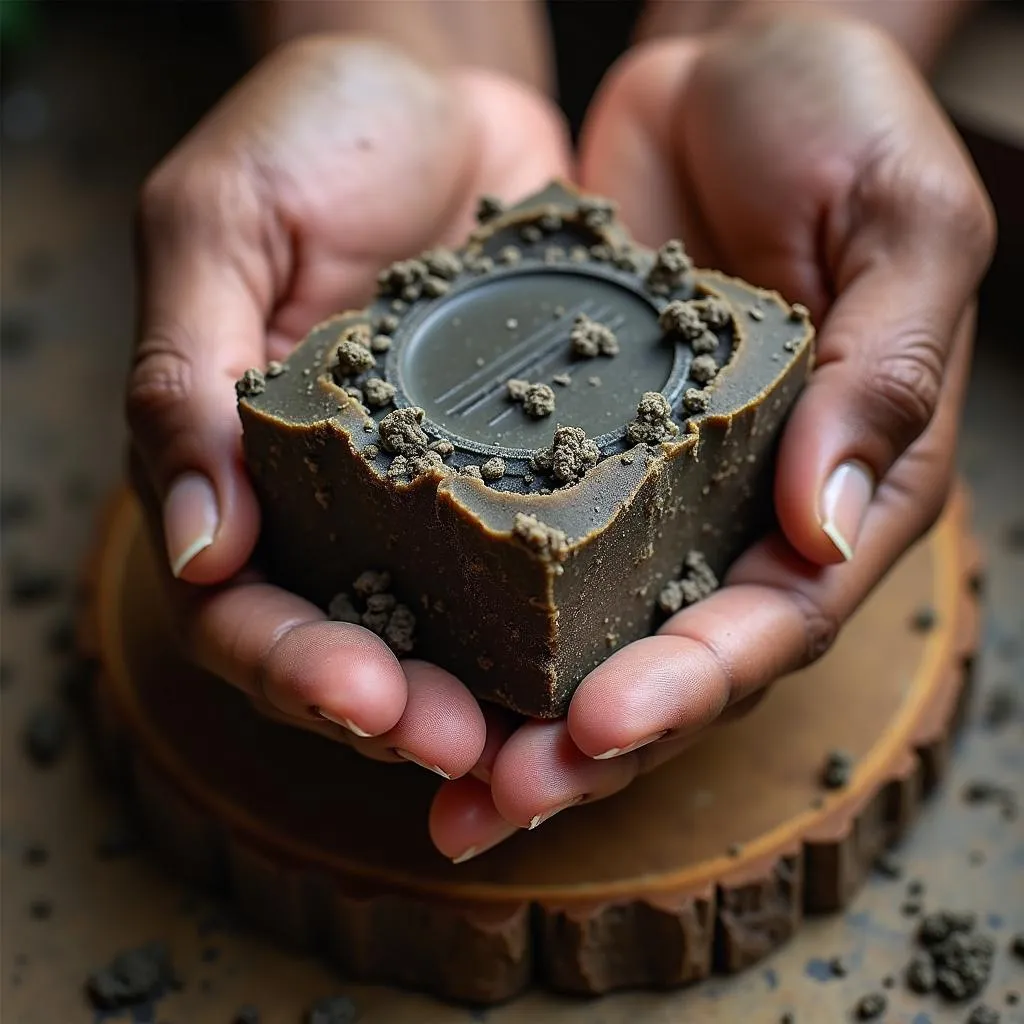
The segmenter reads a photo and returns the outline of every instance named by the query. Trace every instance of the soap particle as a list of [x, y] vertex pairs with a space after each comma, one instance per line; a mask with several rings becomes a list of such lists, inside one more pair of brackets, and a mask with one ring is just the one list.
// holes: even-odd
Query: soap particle
[[481, 464], [480, 469], [481, 476], [485, 481], [494, 482], [500, 479], [504, 476], [506, 467], [503, 459], [499, 457], [494, 457]]
[[586, 436], [586, 432], [575, 426], [559, 426], [555, 431], [551, 448], [537, 450], [534, 456], [534, 461], [538, 469], [550, 473], [562, 484], [571, 485], [582, 479], [586, 472], [596, 464], [600, 454], [597, 444]]
[[620, 351], [618, 339], [611, 329], [580, 312], [576, 317], [574, 325], [570, 333], [570, 341], [572, 352], [577, 356], [583, 358], [593, 358], [599, 356], [613, 357]]
[[245, 371], [242, 377], [235, 384], [237, 398], [249, 398], [263, 393], [266, 389], [266, 377], [259, 369], [251, 368]]

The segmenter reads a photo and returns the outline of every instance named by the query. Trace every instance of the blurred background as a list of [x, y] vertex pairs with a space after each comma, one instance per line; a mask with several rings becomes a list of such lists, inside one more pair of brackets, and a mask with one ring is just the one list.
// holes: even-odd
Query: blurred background
[[[191, 992], [244, 990], [244, 979], [275, 971], [282, 993], [311, 991], [324, 983], [318, 968], [247, 940], [222, 961], [202, 927], [203, 904], [130, 855], [135, 843], [90, 769], [85, 739], [74, 712], [85, 677], [71, 650], [77, 581], [102, 503], [121, 478], [124, 434], [120, 393], [133, 332], [131, 217], [135, 193], [145, 173], [250, 65], [254, 56], [233, 3], [0, 0], [2, 155], [0, 286], [0, 543], [3, 579], [0, 685], [3, 690], [2, 801], [2, 991], [5, 1021], [68, 1024], [87, 1019], [79, 991], [89, 959], [145, 938], [189, 935]], [[1024, 4], [981, 2], [936, 75], [936, 88], [972, 150], [995, 201], [1000, 221], [999, 253], [983, 289], [980, 332], [961, 450], [961, 469], [976, 493], [976, 526], [993, 556], [983, 673], [985, 685], [1024, 680], [1024, 471], [1022, 467], [1024, 350]], [[559, 57], [561, 101], [575, 126], [604, 70], [627, 44], [636, 3], [571, 1], [550, 4]], [[213, 1019], [188, 1011], [174, 1021]]]

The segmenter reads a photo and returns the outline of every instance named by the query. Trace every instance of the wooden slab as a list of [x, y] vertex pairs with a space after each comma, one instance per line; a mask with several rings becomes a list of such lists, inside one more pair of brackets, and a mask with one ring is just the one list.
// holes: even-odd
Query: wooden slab
[[[104, 668], [99, 689], [102, 730], [158, 843], [177, 866], [198, 881], [225, 886], [252, 919], [291, 941], [327, 952], [348, 974], [483, 1004], [505, 999], [535, 982], [555, 990], [590, 994], [625, 987], [670, 987], [751, 965], [791, 936], [805, 914], [838, 909], [854, 894], [876, 854], [908, 826], [923, 796], [943, 772], [977, 633], [972, 584], [977, 574], [977, 555], [965, 532], [965, 499], [958, 495], [932, 535], [903, 559], [819, 664], [779, 683], [759, 708], [610, 800], [570, 812], [466, 864], [455, 867], [429, 846], [426, 814], [436, 783], [419, 769], [360, 760], [338, 744], [265, 721], [234, 690], [182, 663], [169, 633], [152, 557], [133, 500], [122, 495], [111, 508], [96, 559], [87, 641]], [[857, 764], [848, 788], [826, 793], [819, 784], [824, 758], [833, 748], [850, 752]], [[915, 612], [933, 608], [937, 626], [926, 633], [912, 629]]]

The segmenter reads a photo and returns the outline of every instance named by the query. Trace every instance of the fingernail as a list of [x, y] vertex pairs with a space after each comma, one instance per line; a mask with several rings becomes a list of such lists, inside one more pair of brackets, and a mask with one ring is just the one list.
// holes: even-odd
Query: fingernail
[[454, 865], [462, 864], [493, 848], [520, 830], [518, 827], [503, 822], [489, 838], [475, 845], [469, 847], [451, 860]]
[[427, 763], [417, 757], [408, 751], [398, 748], [393, 748], [395, 754], [404, 759], [438, 775], [449, 781], [452, 777], [448, 774], [439, 766]]
[[173, 575], [177, 578], [197, 555], [213, 543], [219, 524], [219, 517], [217, 497], [212, 484], [204, 475], [194, 472], [185, 472], [174, 481], [165, 499], [163, 513], [167, 551]]
[[490, 784], [492, 777], [490, 769], [481, 764], [477, 764], [469, 773], [471, 776], [486, 784]]
[[567, 809], [580, 803], [585, 799], [585, 795], [578, 795], [572, 799], [546, 812], [534, 816], [531, 820], [528, 827], [532, 831], [557, 814]]
[[629, 753], [655, 742], [667, 735], [669, 730], [664, 730], [639, 740], [623, 748], [612, 748], [600, 754], [594, 756], [594, 759], [599, 760], [609, 759]]
[[861, 462], [852, 460], [842, 464], [834, 470], [823, 488], [820, 501], [820, 526], [846, 561], [852, 559], [864, 516], [872, 498], [874, 487], [873, 475], [868, 467]]
[[341, 717], [336, 717], [318, 707], [313, 707], [313, 713], [326, 720], [343, 727], [355, 735], [360, 738], [370, 738], [371, 734], [362, 729], [349, 719]]

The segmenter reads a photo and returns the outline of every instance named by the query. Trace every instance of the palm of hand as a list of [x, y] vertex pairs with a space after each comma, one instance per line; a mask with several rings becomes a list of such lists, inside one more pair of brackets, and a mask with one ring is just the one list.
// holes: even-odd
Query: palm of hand
[[[247, 191], [256, 195], [261, 221], [258, 237], [273, 273], [267, 290], [269, 355], [280, 357], [317, 321], [340, 309], [361, 306], [371, 294], [379, 267], [432, 245], [462, 241], [471, 226], [476, 199], [484, 192], [512, 198], [567, 172], [568, 156], [558, 117], [545, 102], [480, 72], [462, 72], [445, 79], [429, 73], [387, 49], [363, 44], [342, 48], [333, 40], [313, 40], [286, 48], [269, 60], [204, 128], [221, 149], [243, 151], [250, 178]], [[223, 127], [238, 123], [238, 135]], [[203, 143], [202, 128], [193, 143]]]

